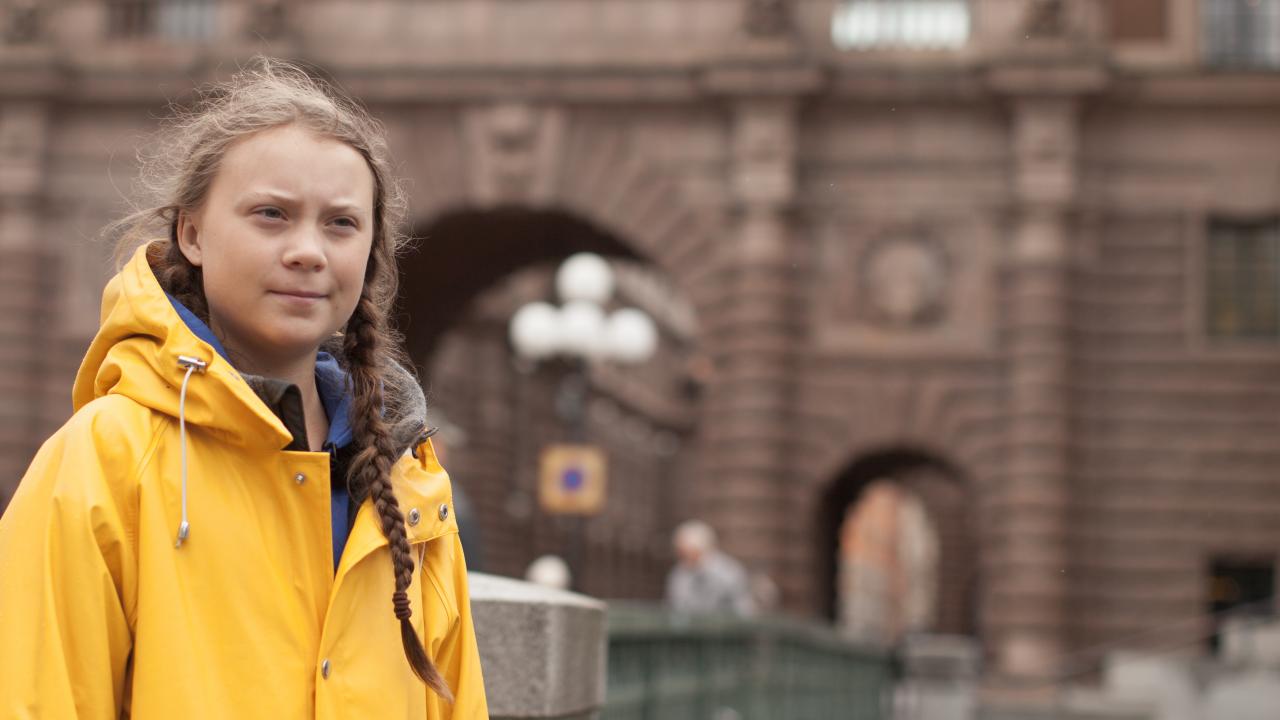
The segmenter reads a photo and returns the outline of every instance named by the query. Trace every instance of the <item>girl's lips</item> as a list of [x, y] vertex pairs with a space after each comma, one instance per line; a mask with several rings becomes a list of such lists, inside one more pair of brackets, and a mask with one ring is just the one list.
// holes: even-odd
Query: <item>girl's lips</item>
[[322, 293], [303, 291], [272, 290], [271, 293], [287, 297], [291, 297], [303, 299], [320, 299], [326, 297], [326, 295]]
[[326, 295], [313, 293], [305, 293], [294, 291], [270, 291], [270, 295], [276, 296], [285, 307], [290, 307], [300, 311], [305, 310], [309, 312], [320, 304], [323, 299], [327, 297]]

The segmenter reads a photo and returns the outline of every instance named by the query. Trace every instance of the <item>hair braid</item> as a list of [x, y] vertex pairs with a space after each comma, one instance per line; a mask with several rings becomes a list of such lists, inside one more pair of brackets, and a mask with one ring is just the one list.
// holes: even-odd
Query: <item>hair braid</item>
[[416, 675], [446, 700], [452, 701], [451, 690], [430, 660], [410, 621], [411, 613], [407, 591], [412, 581], [415, 566], [406, 531], [404, 518], [391, 486], [390, 472], [396, 453], [389, 428], [380, 413], [383, 403], [381, 338], [386, 336], [386, 314], [368, 292], [364, 292], [348, 324], [344, 340], [344, 351], [353, 392], [352, 425], [356, 441], [360, 448], [350, 464], [349, 481], [353, 492], [359, 495], [366, 491], [375, 508], [392, 557], [395, 576], [394, 609], [401, 626], [401, 635], [406, 656]]

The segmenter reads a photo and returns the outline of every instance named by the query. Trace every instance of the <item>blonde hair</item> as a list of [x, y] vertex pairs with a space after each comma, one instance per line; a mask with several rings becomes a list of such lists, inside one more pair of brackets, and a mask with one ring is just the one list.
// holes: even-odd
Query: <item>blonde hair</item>
[[405, 193], [393, 177], [383, 126], [352, 99], [293, 63], [257, 56], [229, 80], [201, 89], [191, 110], [178, 109], [139, 155], [142, 208], [106, 226], [104, 234], [116, 242], [118, 264], [139, 245], [148, 244], [148, 258], [162, 287], [207, 322], [209, 318], [200, 268], [192, 265], [179, 248], [176, 235], [179, 212], [194, 213], [204, 203], [226, 152], [236, 141], [262, 131], [295, 124], [353, 147], [365, 160], [374, 178], [374, 213], [373, 240], [361, 296], [339, 342], [330, 347], [348, 373], [353, 399], [350, 417], [356, 448], [346, 479], [353, 498], [371, 498], [390, 548], [396, 580], [391, 604], [399, 621], [405, 654], [415, 673], [443, 698], [452, 699], [449, 688], [428, 657], [410, 622], [411, 610], [407, 594], [415, 568], [403, 517], [391, 487], [390, 470], [402, 450], [396, 441], [406, 423], [423, 433], [422, 419], [413, 412], [422, 396], [414, 378], [406, 372], [402, 344], [388, 321], [398, 286], [396, 258], [407, 240], [400, 230], [406, 211]]

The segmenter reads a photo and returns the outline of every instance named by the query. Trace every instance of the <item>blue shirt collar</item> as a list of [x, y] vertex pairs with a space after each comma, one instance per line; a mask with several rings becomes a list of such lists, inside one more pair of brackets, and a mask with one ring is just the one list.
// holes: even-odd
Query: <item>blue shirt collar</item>
[[230, 364], [229, 358], [223, 346], [204, 321], [172, 295], [166, 292], [167, 298], [179, 316], [193, 333], [200, 339], [211, 345], [220, 356]]
[[343, 448], [353, 440], [353, 431], [350, 424], [350, 413], [352, 396], [349, 390], [347, 374], [340, 366], [337, 360], [329, 353], [320, 350], [317, 355], [315, 373], [317, 390], [329, 421], [328, 436], [324, 445], [334, 448]]
[[[353, 439], [353, 432], [350, 423], [350, 411], [352, 400], [347, 381], [347, 375], [338, 362], [330, 353], [319, 351], [317, 355], [315, 375], [317, 390], [329, 421], [329, 429], [325, 444], [326, 449], [332, 450], [347, 446]], [[168, 299], [181, 319], [198, 338], [210, 344], [219, 355], [230, 364], [230, 360], [224, 348], [207, 324], [175, 297], [166, 293]]]

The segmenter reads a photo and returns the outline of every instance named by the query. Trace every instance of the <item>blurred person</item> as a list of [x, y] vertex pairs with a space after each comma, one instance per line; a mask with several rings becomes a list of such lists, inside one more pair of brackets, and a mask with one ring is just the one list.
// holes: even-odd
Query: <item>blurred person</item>
[[706, 523], [696, 520], [689, 520], [677, 527], [673, 535], [673, 544], [677, 557], [677, 563], [668, 574], [665, 595], [666, 604], [673, 610], [682, 613], [729, 613], [741, 616], [752, 616], [756, 610], [749, 583], [749, 578], [742, 564], [718, 549], [714, 530]]
[[449, 482], [427, 437], [422, 390], [404, 365], [387, 317], [395, 296], [403, 196], [392, 176], [383, 127], [341, 92], [285, 62], [259, 58], [165, 127], [142, 171], [157, 191], [157, 205], [113, 224], [123, 249], [139, 245], [104, 291], [100, 327], [74, 381], [74, 416], [39, 449], [0, 523], [0, 638], [0, 717], [292, 717], [481, 718], [487, 711]]
[[525, 575], [527, 581], [541, 586], [559, 590], [569, 590], [571, 586], [571, 573], [568, 565], [565, 560], [555, 555], [543, 555], [533, 561], [528, 568]]
[[778, 611], [781, 606], [781, 591], [777, 584], [768, 574], [760, 572], [750, 574], [750, 587], [752, 599], [757, 612], [766, 614]]

